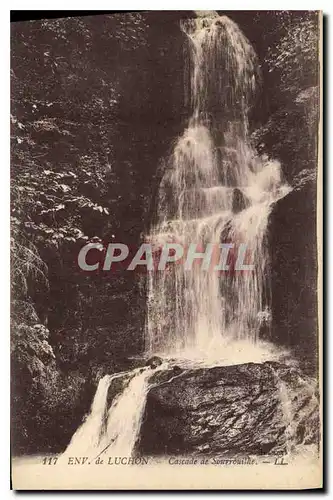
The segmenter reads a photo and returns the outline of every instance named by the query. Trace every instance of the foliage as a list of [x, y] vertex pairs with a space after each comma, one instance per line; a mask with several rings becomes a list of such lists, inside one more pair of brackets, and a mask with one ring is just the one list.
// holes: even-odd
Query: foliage
[[[78, 411], [79, 419], [90, 403], [91, 392], [86, 399], [82, 395], [91, 364], [106, 363], [111, 371], [117, 351], [113, 346], [120, 344], [121, 330], [115, 340], [109, 324], [116, 323], [109, 312], [109, 304], [117, 293], [120, 304], [134, 302], [133, 311], [139, 311], [132, 296], [138, 291], [135, 282], [129, 294], [129, 286], [116, 277], [106, 280], [97, 275], [87, 276], [79, 271], [76, 261], [78, 251], [88, 241], [114, 238], [119, 230], [122, 212], [136, 202], [131, 161], [119, 168], [115, 164], [114, 144], [119, 140], [118, 124], [119, 101], [123, 93], [122, 68], [140, 50], [145, 52], [147, 24], [142, 14], [112, 16], [56, 19], [13, 24], [11, 43], [11, 76], [12, 92], [11, 125], [11, 252], [12, 326], [11, 344], [13, 379], [13, 405], [14, 425], [18, 430], [14, 444], [16, 449], [33, 447], [34, 425], [50, 439], [50, 428], [68, 426], [63, 438], [68, 441], [68, 432], [73, 432], [64, 415], [64, 409], [74, 426], [79, 424], [74, 414], [76, 404], [85, 401], [84, 408]], [[133, 318], [125, 308], [123, 321], [118, 326], [122, 330]]]
[[319, 62], [319, 21], [317, 15], [310, 11], [298, 17], [296, 22], [291, 18], [285, 35], [280, 39], [276, 45], [269, 48], [265, 61], [269, 65], [269, 70], [279, 81], [279, 91], [286, 92], [290, 95], [296, 96], [302, 90], [317, 85]]
[[[268, 71], [267, 81], [268, 85], [266, 92], [272, 107], [267, 123], [253, 133], [253, 138], [259, 151], [264, 152], [281, 161], [283, 171], [288, 182], [292, 185], [298, 185], [297, 176], [301, 171], [316, 170], [317, 158], [317, 136], [319, 105], [319, 33], [318, 14], [312, 11], [296, 13], [283, 11], [276, 16], [282, 21], [278, 30], [279, 36], [274, 43], [269, 44], [264, 61], [264, 66]], [[314, 176], [306, 175], [310, 179]]]

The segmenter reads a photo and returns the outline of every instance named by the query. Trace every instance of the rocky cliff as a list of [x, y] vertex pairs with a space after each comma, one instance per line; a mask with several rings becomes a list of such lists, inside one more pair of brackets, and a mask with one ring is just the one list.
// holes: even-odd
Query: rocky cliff
[[309, 178], [303, 184], [296, 186], [294, 190], [276, 204], [271, 214], [269, 225], [268, 239], [271, 252], [271, 268], [272, 324], [272, 341], [291, 347], [297, 358], [302, 362], [303, 368], [312, 373], [316, 371], [318, 356], [317, 293], [317, 264], [316, 219], [316, 184]]

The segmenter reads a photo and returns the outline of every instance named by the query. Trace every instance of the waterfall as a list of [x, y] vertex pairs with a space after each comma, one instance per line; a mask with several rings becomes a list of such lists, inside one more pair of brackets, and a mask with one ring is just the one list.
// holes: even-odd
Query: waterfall
[[146, 352], [167, 355], [185, 353], [185, 357], [206, 358], [223, 356], [230, 342], [252, 345], [257, 343], [260, 324], [266, 312], [269, 317], [269, 294], [265, 286], [267, 270], [267, 251], [265, 240], [268, 218], [272, 204], [291, 189], [282, 183], [280, 163], [258, 155], [251, 145], [249, 134], [248, 114], [260, 80], [257, 57], [251, 45], [235, 23], [226, 16], [203, 12], [197, 18], [183, 21], [181, 26], [189, 41], [189, 59], [186, 65], [190, 86], [187, 100], [191, 103], [192, 111], [188, 126], [177, 142], [166, 164], [159, 190], [156, 215], [148, 238], [158, 247], [167, 242], [181, 243], [186, 249], [191, 243], [204, 250], [208, 244], [218, 245], [224, 242], [231, 242], [236, 246], [246, 242], [255, 270], [245, 273], [220, 273], [194, 266], [191, 271], [184, 270], [184, 266], [175, 264], [165, 272], [153, 272], [149, 274]]
[[[150, 367], [136, 368], [130, 372], [122, 372], [112, 375], [105, 375], [99, 382], [88, 416], [72, 437], [71, 441], [64, 453], [64, 457], [73, 456], [85, 456], [96, 458], [105, 453], [122, 456], [131, 456], [140, 431], [142, 417], [145, 407], [146, 397], [149, 387], [149, 379], [153, 373]], [[121, 378], [125, 380], [125, 387], [119, 394], [115, 396], [109, 409], [107, 405], [108, 397], [108, 392], [115, 380]], [[157, 370], [164, 369], [166, 365], [161, 365]]]
[[96, 446], [99, 442], [102, 429], [103, 420], [107, 398], [108, 390], [112, 379], [116, 377], [106, 375], [100, 379], [92, 404], [90, 412], [86, 419], [73, 436], [65, 452], [66, 455], [70, 455], [77, 456], [95, 450]]
[[100, 379], [91, 407], [90, 412], [82, 424], [74, 434], [64, 454], [74, 456], [95, 453], [101, 441], [104, 429], [103, 427], [105, 422], [107, 399], [109, 388], [113, 381], [125, 375], [123, 372], [112, 375], [106, 375]]
[[[260, 80], [257, 57], [249, 42], [232, 20], [214, 13], [200, 13], [197, 18], [183, 21], [181, 27], [188, 39], [189, 53], [186, 70], [190, 84], [186, 97], [193, 110], [186, 129], [178, 139], [168, 161], [160, 184], [156, 214], [148, 238], [158, 246], [168, 242], [180, 242], [185, 248], [194, 243], [200, 248], [225, 242], [247, 243], [255, 271], [242, 273], [222, 273], [203, 270], [197, 265], [187, 272], [182, 265], [175, 265], [162, 272], [150, 272], [148, 280], [148, 303], [146, 333], [146, 352], [191, 360], [216, 360], [222, 364], [263, 360], [267, 352], [257, 344], [260, 324], [269, 317], [269, 297], [265, 285], [267, 270], [267, 252], [265, 237], [268, 219], [272, 204], [287, 194], [290, 188], [283, 184], [279, 162], [258, 155], [251, 145], [249, 132], [248, 115]], [[152, 371], [149, 367], [125, 374], [130, 381], [107, 408], [107, 395], [111, 383], [124, 374], [104, 377], [100, 380], [89, 416], [73, 437], [65, 454], [98, 456], [104, 453], [131, 456], [139, 434]], [[287, 403], [284, 403], [285, 417], [289, 418]], [[165, 369], [165, 364], [156, 369]]]
[[148, 382], [151, 375], [151, 370], [147, 368], [142, 371], [138, 369], [134, 376], [127, 386], [119, 396], [115, 398], [108, 412], [106, 431], [100, 443], [100, 448], [102, 453], [106, 451], [110, 454], [125, 456], [131, 456], [140, 430], [142, 417], [146, 401], [146, 396], [149, 386]]

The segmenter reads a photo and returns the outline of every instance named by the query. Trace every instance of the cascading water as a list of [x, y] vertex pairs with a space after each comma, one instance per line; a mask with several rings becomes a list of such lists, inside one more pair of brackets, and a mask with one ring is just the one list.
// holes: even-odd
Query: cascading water
[[104, 430], [105, 416], [108, 392], [111, 382], [125, 374], [119, 373], [112, 376], [106, 375], [100, 379], [92, 404], [89, 415], [73, 436], [65, 452], [66, 455], [77, 455], [96, 453], [100, 444]]
[[70, 443], [65, 451], [65, 455], [78, 455], [93, 451], [96, 449], [96, 443], [99, 443], [102, 430], [104, 416], [108, 391], [112, 377], [106, 374], [99, 382], [89, 414], [83, 424], [78, 429], [73, 436]]
[[269, 301], [265, 299], [265, 276], [267, 260], [265, 234], [271, 205], [291, 189], [281, 183], [280, 163], [258, 156], [250, 144], [248, 125], [248, 114], [259, 78], [257, 57], [250, 44], [234, 22], [225, 16], [220, 17], [215, 13], [203, 13], [199, 18], [183, 21], [182, 27], [190, 43], [189, 77], [192, 112], [188, 127], [178, 140], [168, 162], [160, 185], [155, 223], [151, 229], [150, 238], [157, 247], [167, 242], [180, 242], [185, 248], [194, 243], [204, 250], [208, 244], [231, 242], [236, 246], [244, 242], [250, 250], [254, 272], [221, 274], [210, 270], [204, 271], [195, 264], [190, 272], [176, 264], [166, 272], [152, 272], [149, 278], [149, 287], [146, 349], [150, 353], [160, 353], [166, 355], [183, 353], [187, 357], [202, 358], [225, 357], [226, 345], [231, 342], [256, 343], [261, 320]]
[[[99, 382], [89, 415], [73, 436], [71, 441], [64, 454], [66, 456], [88, 456], [95, 458], [107, 452], [115, 455], [126, 456], [131, 456], [140, 430], [142, 416], [145, 406], [146, 396], [149, 386], [149, 379], [152, 374], [151, 368], [137, 368], [131, 372], [118, 373], [112, 376], [108, 375], [104, 376]], [[123, 391], [116, 396], [108, 411], [107, 402], [108, 391], [114, 380], [120, 378], [131, 378]]]
[[151, 370], [147, 368], [142, 371], [142, 369], [138, 369], [134, 376], [122, 393], [115, 399], [109, 410], [107, 420], [106, 431], [100, 444], [102, 452], [108, 451], [110, 453], [125, 456], [131, 456], [140, 430], [142, 415], [144, 410], [148, 388], [148, 382], [151, 375]]
[[[158, 246], [166, 242], [180, 242], [185, 248], [192, 243], [203, 249], [209, 244], [219, 244], [224, 241], [236, 244], [246, 243], [251, 252], [251, 259], [254, 264], [254, 272], [221, 274], [195, 266], [189, 272], [181, 265], [175, 265], [162, 272], [150, 272], [147, 320], [146, 349], [147, 354], [162, 353], [167, 356], [187, 359], [191, 368], [192, 359], [221, 364], [261, 361], [268, 353], [257, 345], [260, 320], [268, 314], [269, 301], [265, 297], [265, 275], [267, 271], [267, 250], [264, 242], [268, 218], [272, 204], [285, 195], [291, 188], [282, 184], [280, 164], [259, 156], [251, 146], [249, 137], [248, 114], [259, 78], [257, 57], [250, 44], [234, 22], [225, 16], [220, 17], [215, 13], [204, 13], [195, 19], [183, 21], [182, 28], [189, 40], [190, 56], [187, 67], [190, 84], [189, 98], [192, 108], [192, 115], [187, 128], [177, 142], [167, 164], [160, 186], [156, 217], [150, 233], [150, 240]], [[75, 434], [65, 454], [97, 456], [106, 452], [126, 456], [132, 455], [139, 432], [149, 386], [150, 367], [126, 374], [131, 378], [124, 390], [114, 398], [111, 408], [107, 409], [107, 394], [112, 381], [123, 374], [105, 377], [100, 381], [90, 414]], [[291, 418], [289, 404], [283, 396], [282, 401], [284, 419]], [[248, 347], [256, 346], [255, 352]]]

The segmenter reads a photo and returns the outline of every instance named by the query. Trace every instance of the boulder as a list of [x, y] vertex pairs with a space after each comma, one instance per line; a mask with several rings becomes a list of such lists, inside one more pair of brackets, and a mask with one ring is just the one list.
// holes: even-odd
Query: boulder
[[232, 207], [232, 212], [236, 214], [240, 212], [246, 208], [246, 201], [245, 197], [243, 193], [240, 189], [236, 188], [233, 190]]
[[240, 365], [187, 370], [177, 376], [151, 388], [148, 393], [138, 452], [149, 455], [178, 454], [203, 454], [250, 455], [282, 454], [298, 445], [305, 445], [318, 442], [319, 417], [317, 401], [313, 386], [294, 369], [278, 363], [268, 362], [260, 364], [251, 363]]
[[163, 361], [160, 357], [156, 356], [152, 356], [146, 363], [146, 366], [150, 366], [153, 370], [154, 369], [161, 365]]

